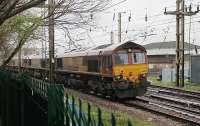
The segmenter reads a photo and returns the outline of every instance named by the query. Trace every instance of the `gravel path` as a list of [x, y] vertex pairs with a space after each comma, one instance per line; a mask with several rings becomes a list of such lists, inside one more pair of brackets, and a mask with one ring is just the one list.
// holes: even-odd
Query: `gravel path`
[[90, 95], [78, 92], [79, 91], [69, 90], [71, 89], [66, 89], [66, 92], [70, 95], [76, 96], [82, 99], [88, 100], [88, 101], [101, 107], [104, 107], [113, 111], [124, 112], [125, 112], [129, 115], [133, 117], [135, 117], [139, 118], [148, 122], [152, 122], [157, 125], [160, 126], [187, 126], [187, 124], [184, 124], [180, 122], [178, 122], [168, 118], [154, 114], [150, 112], [144, 111], [143, 110], [131, 107], [128, 107], [122, 104], [114, 102], [101, 98], [100, 98]]

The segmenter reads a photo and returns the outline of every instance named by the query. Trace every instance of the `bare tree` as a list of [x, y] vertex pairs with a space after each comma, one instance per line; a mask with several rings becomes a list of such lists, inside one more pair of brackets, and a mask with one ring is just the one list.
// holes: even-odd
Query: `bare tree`
[[[28, 27], [27, 31], [31, 30], [32, 31], [41, 26], [56, 25], [56, 26], [64, 29], [68, 32], [67, 34], [69, 38], [69, 40], [75, 43], [72, 38], [70, 32], [70, 30], [75, 29], [80, 29], [78, 28], [87, 29], [89, 25], [90, 26], [93, 26], [93, 23], [90, 21], [94, 18], [94, 14], [107, 8], [111, 0], [55, 0], [55, 4], [54, 5], [50, 5], [46, 4], [45, 0], [14, 0], [10, 1], [6, 0], [2, 0], [1, 2], [0, 0], [0, 27], [7, 20], [16, 15], [26, 10], [34, 7], [37, 8], [43, 8], [44, 12], [45, 12], [42, 18], [41, 19], [42, 25], [40, 24], [34, 24], [29, 29]], [[29, 34], [19, 33], [21, 37], [16, 44], [16, 46], [14, 50], [13, 49], [11, 53], [3, 53], [8, 55], [5, 56], [7, 57], [4, 61], [3, 65], [6, 65], [18, 51], [28, 39], [31, 35], [32, 34]], [[48, 24], [46, 18], [47, 19], [52, 15], [54, 15], [54, 20], [53, 24]], [[0, 51], [4, 50], [4, 52], [6, 52], [6, 43], [0, 42], [0, 44], [2, 44]], [[53, 9], [52, 13], [47, 13], [47, 8], [53, 8]], [[1, 37], [1, 33], [0, 31], [0, 35]], [[22, 15], [26, 15], [26, 12], [25, 14]], [[3, 39], [6, 40], [6, 38]], [[9, 33], [12, 34], [14, 33]]]
[[36, 6], [46, 1], [47, 0], [1, 0], [0, 3], [0, 25], [1, 25], [8, 19], [28, 9]]
[[[54, 14], [58, 15], [56, 17], [56, 18], [60, 17], [63, 15], [71, 13], [76, 14], [81, 14], [90, 12], [99, 11], [103, 9], [105, 9], [105, 7], [110, 0], [55, 0], [54, 10], [55, 8]], [[28, 9], [35, 7], [42, 7], [42, 3], [46, 5], [44, 6], [46, 8], [53, 5], [48, 5], [44, 2], [48, 0], [1, 0], [0, 3], [0, 25], [1, 25], [8, 19]], [[68, 23], [70, 23], [69, 21]]]

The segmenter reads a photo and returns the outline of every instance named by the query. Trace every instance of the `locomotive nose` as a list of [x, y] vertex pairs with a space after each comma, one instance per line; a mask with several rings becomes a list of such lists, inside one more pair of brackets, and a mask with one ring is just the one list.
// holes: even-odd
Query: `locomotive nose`
[[138, 65], [133, 64], [131, 65], [115, 66], [113, 69], [113, 73], [114, 77], [117, 77], [121, 79], [115, 79], [118, 80], [127, 80], [138, 84], [140, 80], [140, 79], [145, 78], [146, 78], [147, 69], [147, 65], [145, 64], [136, 64]]

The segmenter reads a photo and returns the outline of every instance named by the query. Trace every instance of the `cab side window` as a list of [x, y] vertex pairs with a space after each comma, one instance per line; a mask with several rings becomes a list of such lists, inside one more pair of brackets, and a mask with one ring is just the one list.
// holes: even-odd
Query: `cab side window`
[[102, 65], [103, 68], [110, 68], [111, 70], [112, 66], [112, 56], [103, 56]]

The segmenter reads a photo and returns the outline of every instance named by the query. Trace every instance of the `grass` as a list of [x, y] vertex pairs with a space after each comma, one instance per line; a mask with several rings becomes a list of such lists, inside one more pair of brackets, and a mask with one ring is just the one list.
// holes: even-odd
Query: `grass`
[[[157, 126], [151, 122], [145, 121], [137, 117], [133, 117], [129, 115], [126, 113], [121, 112], [116, 110], [112, 110], [104, 107], [100, 107], [102, 111], [102, 117], [104, 125], [105, 126], [111, 126], [111, 113], [115, 113], [114, 114], [116, 118], [117, 126], [128, 126], [128, 119], [132, 124], [134, 126]], [[98, 106], [94, 104], [91, 104], [91, 110], [92, 118], [93, 116], [96, 121], [98, 116], [97, 109], [98, 111]], [[87, 113], [87, 109], [88, 101], [84, 100], [81, 101], [83, 101], [82, 104], [82, 108], [83, 106], [82, 110], [86, 113]], [[76, 103], [78, 103], [78, 98], [76, 95], [75, 100], [76, 98]]]
[[[155, 77], [150, 78], [148, 79], [150, 80], [152, 85], [154, 85], [166, 87], [172, 87], [172, 88], [176, 87], [176, 83], [174, 82], [163, 82], [156, 79], [158, 78]], [[193, 83], [187, 82], [185, 80], [185, 86], [181, 89], [185, 90], [190, 91], [200, 92], [200, 84]]]

